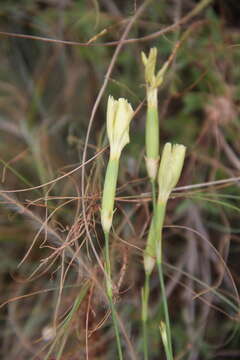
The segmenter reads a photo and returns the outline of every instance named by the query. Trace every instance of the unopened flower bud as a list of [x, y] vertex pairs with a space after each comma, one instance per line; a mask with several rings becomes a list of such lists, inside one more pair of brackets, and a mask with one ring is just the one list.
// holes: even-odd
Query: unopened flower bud
[[130, 122], [133, 116], [134, 112], [131, 106], [126, 99], [121, 98], [118, 100], [114, 100], [113, 96], [109, 96], [107, 108], [107, 132], [109, 140], [110, 146], [110, 157], [107, 168], [105, 178], [102, 201], [101, 216], [101, 222], [104, 232], [108, 233], [112, 225], [113, 212], [118, 173], [119, 165], [119, 160], [121, 152], [124, 147], [129, 141], [129, 130]]
[[123, 98], [119, 98], [118, 100], [114, 100], [113, 96], [109, 96], [108, 100], [107, 111], [107, 132], [109, 140], [110, 146], [110, 157], [115, 158], [119, 158], [122, 150], [125, 145], [129, 143], [129, 126], [133, 116], [134, 112], [131, 105], [127, 100]]
[[159, 193], [158, 198], [158, 202], [166, 202], [171, 192], [174, 188], [179, 180], [182, 170], [184, 162], [186, 147], [183, 145], [176, 144], [172, 145], [171, 143], [166, 143], [163, 150], [161, 158], [158, 176]]

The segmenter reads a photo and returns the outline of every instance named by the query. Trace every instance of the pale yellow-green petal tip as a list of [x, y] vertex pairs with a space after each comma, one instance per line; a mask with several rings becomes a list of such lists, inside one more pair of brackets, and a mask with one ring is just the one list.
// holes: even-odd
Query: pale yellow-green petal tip
[[158, 176], [159, 194], [159, 201], [166, 201], [168, 198], [171, 192], [176, 185], [179, 180], [182, 170], [185, 158], [186, 148], [184, 145], [176, 144], [172, 145], [171, 143], [166, 143], [163, 150], [161, 159], [160, 164]]
[[104, 233], [109, 233], [110, 230], [112, 225], [113, 211], [110, 212], [110, 211], [103, 209], [102, 208], [101, 215], [101, 222]]
[[152, 272], [154, 268], [156, 262], [155, 258], [147, 254], [145, 254], [144, 257], [144, 267], [145, 273], [150, 275]]
[[119, 158], [122, 150], [129, 141], [129, 126], [133, 116], [134, 112], [131, 105], [127, 100], [123, 98], [119, 98], [118, 100], [114, 100], [113, 96], [109, 96], [108, 100], [107, 111], [107, 130], [110, 146], [110, 153], [112, 157]]
[[145, 159], [146, 163], [147, 172], [150, 179], [153, 181], [156, 179], [158, 169], [159, 159], [160, 158], [150, 158], [146, 157]]

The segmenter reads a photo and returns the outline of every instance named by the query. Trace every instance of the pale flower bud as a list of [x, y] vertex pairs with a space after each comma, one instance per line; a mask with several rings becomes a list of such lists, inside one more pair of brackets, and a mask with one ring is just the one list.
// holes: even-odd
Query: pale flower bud
[[115, 158], [119, 159], [121, 152], [125, 145], [129, 143], [129, 126], [133, 116], [134, 112], [131, 106], [126, 99], [122, 98], [116, 100], [110, 95], [108, 99], [107, 112], [107, 132], [109, 140], [110, 146], [110, 158]]
[[172, 145], [171, 143], [166, 143], [163, 150], [160, 165], [158, 176], [159, 193], [158, 198], [158, 202], [166, 202], [171, 192], [174, 188], [179, 180], [182, 170], [184, 162], [186, 147], [183, 145], [176, 144]]
[[104, 232], [107, 233], [109, 232], [112, 225], [113, 214], [114, 210], [114, 204], [117, 181], [119, 164], [119, 160], [121, 152], [124, 147], [129, 141], [129, 128], [130, 122], [133, 116], [134, 112], [131, 106], [126, 99], [121, 98], [116, 100], [110, 95], [108, 99], [107, 112], [107, 132], [109, 140], [110, 146], [110, 157], [107, 168], [105, 177], [103, 193], [102, 199], [101, 218], [101, 222]]

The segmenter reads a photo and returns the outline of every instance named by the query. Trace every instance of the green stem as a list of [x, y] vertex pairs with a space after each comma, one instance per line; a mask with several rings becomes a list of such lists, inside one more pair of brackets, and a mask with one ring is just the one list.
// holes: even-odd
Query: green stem
[[152, 190], [152, 200], [154, 213], [155, 213], [156, 207], [156, 184], [155, 180], [151, 180]]
[[[163, 223], [165, 215], [166, 203], [157, 201], [156, 205], [156, 209], [153, 215], [148, 236], [147, 243], [144, 255], [144, 263], [145, 265], [146, 261], [147, 258], [152, 259], [156, 259], [157, 258], [159, 262], [161, 262], [162, 254], [162, 231]], [[145, 271], [148, 273], [146, 265], [145, 267]], [[153, 269], [149, 270], [151, 272], [152, 270]]]
[[166, 326], [168, 350], [166, 354], [167, 358], [167, 360], [173, 360], [172, 340], [171, 339], [171, 331], [169, 315], [167, 300], [163, 275], [162, 262], [157, 261], [157, 263], [159, 278], [161, 291], [163, 304], [164, 318]]
[[[149, 104], [148, 103], [146, 122], [146, 133], [145, 137], [146, 149], [146, 154], [147, 158], [152, 158], [157, 160], [159, 157], [159, 121], [158, 116], [157, 99], [157, 95], [156, 95], [156, 101], [155, 106], [149, 106]], [[157, 88], [156, 90], [155, 88], [156, 93], [157, 94]]]
[[118, 323], [116, 315], [116, 311], [114, 303], [112, 298], [109, 298], [109, 301], [111, 309], [113, 322], [115, 335], [117, 344], [118, 354], [119, 360], [123, 360], [122, 350], [121, 345], [120, 335], [119, 330]]
[[145, 282], [144, 287], [142, 290], [142, 318], [143, 336], [144, 356], [144, 360], [148, 360], [148, 330], [147, 326], [148, 314], [148, 305], [150, 289], [149, 288], [149, 276], [150, 276], [147, 272], [145, 275]]
[[151, 181], [155, 180], [157, 175], [159, 158], [159, 122], [158, 118], [157, 99], [157, 89], [154, 89], [155, 97], [154, 106], [149, 104], [149, 100], [148, 103], [146, 122], [145, 142], [146, 148], [146, 166], [148, 175]]
[[117, 158], [112, 158], [110, 157], [107, 167], [105, 177], [103, 192], [101, 208], [101, 221], [103, 229], [105, 233], [109, 233], [112, 223], [113, 212], [114, 206], [115, 197], [117, 181], [119, 165], [119, 159]]
[[168, 360], [173, 360], [173, 355], [171, 335], [171, 331], [167, 299], [165, 288], [163, 273], [162, 264], [162, 234], [166, 208], [167, 202], [162, 202], [158, 201], [157, 206], [155, 222], [155, 226], [156, 242], [155, 241], [156, 251], [157, 265], [159, 277], [161, 293], [162, 297], [164, 316], [166, 326], [167, 338], [167, 346], [168, 350], [166, 354]]
[[148, 360], [148, 335], [147, 322], [145, 321], [143, 321], [143, 340], [144, 344], [143, 342], [144, 348], [144, 360]]
[[117, 318], [116, 315], [116, 311], [115, 306], [113, 300], [112, 284], [111, 277], [111, 267], [109, 251], [109, 232], [104, 232], [105, 238], [105, 261], [106, 281], [107, 295], [108, 297], [111, 310], [114, 329], [117, 344], [118, 354], [119, 360], [123, 360], [122, 350], [121, 345], [120, 335]]

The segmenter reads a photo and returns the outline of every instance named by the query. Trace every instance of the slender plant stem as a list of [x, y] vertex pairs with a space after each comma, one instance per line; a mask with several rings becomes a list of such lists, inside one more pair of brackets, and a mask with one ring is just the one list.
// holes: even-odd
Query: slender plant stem
[[[145, 282], [144, 287], [142, 291], [142, 318], [143, 338], [144, 356], [144, 360], [148, 360], [148, 329], [147, 325], [148, 315], [148, 303], [150, 290], [149, 287], [150, 274], [147, 272], [145, 272]], [[156, 206], [156, 184], [155, 180], [151, 180], [152, 190], [152, 195], [153, 211], [155, 214]]]
[[155, 180], [151, 180], [152, 192], [152, 200], [154, 213], [155, 213], [156, 207], [156, 184]]
[[118, 354], [119, 360], [123, 360], [122, 350], [121, 345], [120, 335], [119, 330], [118, 323], [116, 315], [116, 311], [114, 303], [112, 298], [109, 298], [109, 301], [111, 309], [113, 322], [114, 330], [117, 344]]
[[163, 305], [164, 319], [166, 325], [167, 341], [167, 351], [166, 355], [168, 360], [173, 360], [173, 352], [172, 347], [171, 332], [169, 314], [166, 294], [163, 274], [162, 261], [162, 232], [167, 202], [166, 201], [162, 202], [158, 200], [156, 207], [155, 226], [155, 232], [156, 240], [155, 238], [156, 244], [155, 242], [156, 250], [156, 259], [159, 277], [160, 287], [162, 298]]
[[171, 339], [171, 331], [169, 315], [167, 300], [165, 288], [163, 273], [162, 262], [157, 261], [158, 274], [159, 274], [160, 287], [162, 296], [163, 307], [164, 315], [166, 326], [167, 337], [168, 351], [166, 355], [167, 355], [167, 360], [173, 360], [172, 340]]
[[[149, 100], [149, 92], [152, 94], [151, 99], [148, 103], [147, 109], [146, 124], [145, 140], [146, 146], [146, 156], [147, 160], [150, 159], [154, 159], [158, 160], [159, 154], [159, 121], [158, 116], [157, 93], [157, 88], [149, 89], [148, 84], [147, 87], [147, 97]], [[156, 165], [157, 167], [157, 163], [156, 161]], [[149, 175], [150, 177], [150, 172]]]
[[108, 297], [111, 310], [114, 329], [116, 339], [118, 354], [119, 360], [123, 360], [122, 350], [121, 345], [120, 335], [117, 318], [116, 315], [116, 311], [115, 306], [113, 300], [112, 284], [111, 277], [111, 267], [109, 251], [109, 234], [110, 233], [106, 232], [104, 233], [105, 237], [105, 261], [106, 281], [107, 295]]
[[144, 356], [144, 360], [148, 360], [148, 330], [147, 326], [148, 314], [148, 310], [149, 292], [150, 292], [149, 285], [149, 278], [150, 276], [147, 272], [145, 275], [145, 282], [144, 287], [142, 291], [142, 318], [143, 336]]
[[144, 353], [144, 360], [148, 360], [148, 336], [147, 321], [143, 321], [143, 337]]
[[[148, 315], [148, 305], [150, 289], [149, 287], [150, 275], [148, 272], [145, 272], [145, 282], [144, 287], [142, 291], [142, 318], [143, 338], [144, 356], [144, 360], [148, 360], [148, 329], [147, 325]], [[155, 215], [156, 207], [156, 184], [155, 180], [151, 180], [152, 190], [152, 194], [153, 212]]]

